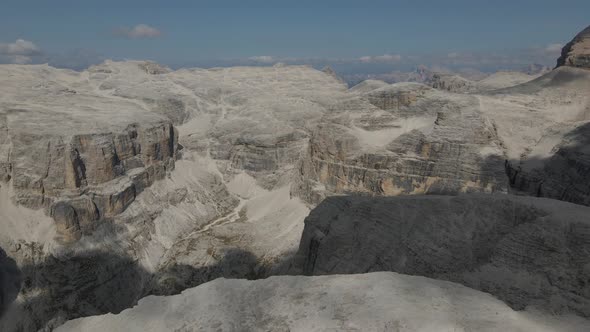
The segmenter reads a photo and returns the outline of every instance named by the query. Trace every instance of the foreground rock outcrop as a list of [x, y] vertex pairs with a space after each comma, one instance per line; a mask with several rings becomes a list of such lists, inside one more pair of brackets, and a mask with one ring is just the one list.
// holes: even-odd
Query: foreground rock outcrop
[[312, 211], [307, 220], [292, 272], [311, 275], [362, 273], [377, 271], [392, 271], [453, 281], [490, 293], [518, 310], [532, 305], [556, 312], [571, 311], [586, 317], [590, 316], [590, 208], [552, 200], [506, 195], [473, 195], [447, 196], [392, 197], [372, 198], [351, 196], [329, 198]]
[[535, 311], [514, 312], [510, 307], [489, 295], [454, 283], [423, 278], [382, 272], [360, 275], [309, 277], [293, 276], [276, 277], [255, 281], [219, 279], [170, 297], [149, 297], [141, 300], [138, 306], [124, 311], [120, 314], [91, 317], [71, 321], [60, 327], [57, 331], [166, 331], [170, 330], [195, 331], [373, 331], [500, 331], [581, 331], [588, 327], [589, 321], [573, 316], [554, 316]]

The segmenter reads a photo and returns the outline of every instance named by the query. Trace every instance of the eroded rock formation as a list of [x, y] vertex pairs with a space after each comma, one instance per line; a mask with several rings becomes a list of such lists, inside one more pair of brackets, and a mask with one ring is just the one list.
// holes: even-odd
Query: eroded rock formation
[[481, 191], [486, 192], [505, 191], [508, 186], [504, 172], [502, 145], [494, 124], [480, 112], [478, 98], [471, 96], [450, 94], [418, 84], [398, 84], [373, 90], [360, 97], [353, 97], [337, 104], [326, 114], [312, 135], [307, 153], [301, 163], [299, 173], [300, 181], [294, 192], [317, 204], [325, 197], [330, 195], [357, 192], [382, 195], [427, 194]]

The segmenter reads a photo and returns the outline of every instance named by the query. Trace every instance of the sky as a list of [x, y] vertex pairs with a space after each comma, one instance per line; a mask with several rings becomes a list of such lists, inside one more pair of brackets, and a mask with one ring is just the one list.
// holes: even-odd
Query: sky
[[561, 47], [577, 33], [590, 24], [590, 1], [568, 0], [566, 5], [563, 1], [529, 0], [505, 0], [387, 1], [306, 1], [228, 1], [123, 1], [59, 1], [0, 0], [0, 63], [49, 63], [57, 66], [78, 68], [107, 59], [150, 59], [173, 67], [248, 64], [268, 65], [279, 61], [289, 63], [332, 64], [339, 68], [361, 68], [365, 71], [402, 70], [418, 65], [474, 68], [479, 69], [521, 66], [530, 63], [553, 64]]

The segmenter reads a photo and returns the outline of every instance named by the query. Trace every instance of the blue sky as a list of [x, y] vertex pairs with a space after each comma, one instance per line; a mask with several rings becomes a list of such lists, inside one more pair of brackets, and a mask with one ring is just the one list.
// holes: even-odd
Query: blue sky
[[[226, 1], [52, 1], [2, 0], [0, 15], [0, 53], [4, 49], [4, 61], [33, 62], [46, 61], [77, 62], [87, 58], [91, 63], [95, 58], [134, 59], [149, 59], [175, 66], [187, 65], [237, 63], [252, 61], [268, 63], [280, 60], [293, 61], [357, 61], [364, 63], [414, 64], [420, 62], [441, 62], [448, 65], [451, 57], [458, 63], [469, 53], [467, 65], [475, 65], [474, 59], [491, 55], [530, 61], [553, 61], [557, 44], [564, 44], [590, 23], [590, 1], [572, 0], [568, 1], [522, 0], [469, 1], [459, 0], [435, 1]], [[18, 47], [7, 48], [20, 39], [34, 44], [35, 50], [25, 49], [18, 59]], [[484, 63], [496, 61], [487, 59]]]

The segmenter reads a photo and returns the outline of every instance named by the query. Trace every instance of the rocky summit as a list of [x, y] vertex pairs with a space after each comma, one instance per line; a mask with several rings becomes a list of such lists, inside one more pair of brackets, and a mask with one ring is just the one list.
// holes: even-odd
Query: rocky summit
[[[590, 82], [587, 28], [565, 47], [556, 69], [535, 71], [533, 75], [502, 71], [477, 81], [420, 70], [421, 82], [388, 83], [371, 79], [349, 88], [330, 67], [320, 71], [308, 66], [284, 65], [174, 70], [150, 61], [107, 61], [78, 72], [45, 65], [0, 65], [0, 331], [246, 330], [299, 331], [352, 330], [447, 330], [584, 331], [590, 324]], [[366, 61], [396, 60], [392, 55]]]
[[564, 66], [568, 66], [581, 68], [590, 69], [590, 26], [589, 26], [581, 32], [570, 42], [563, 48], [561, 56], [557, 61], [557, 67]]
[[442, 331], [465, 330], [490, 331], [581, 331], [587, 327], [587, 321], [574, 317], [558, 317], [546, 316], [534, 310], [516, 312], [497, 299], [487, 294], [449, 282], [405, 275], [381, 272], [368, 274], [312, 277], [292, 276], [275, 277], [255, 281], [219, 279], [168, 298], [149, 297], [141, 300], [137, 306], [118, 315], [106, 315], [73, 320], [60, 327], [56, 331], [146, 331], [181, 330], [231, 331], [325, 331], [336, 330], [359, 331]]

